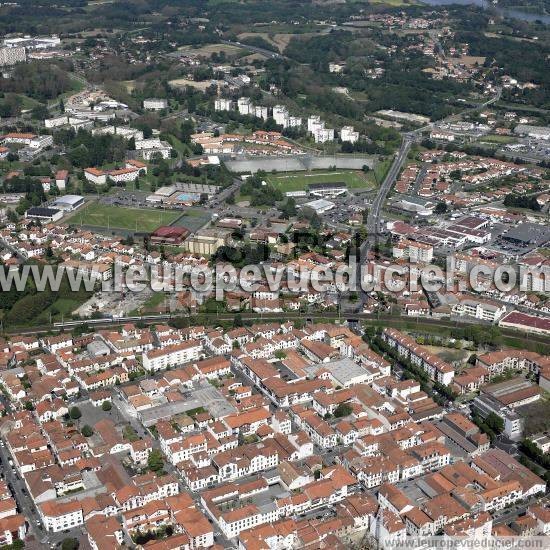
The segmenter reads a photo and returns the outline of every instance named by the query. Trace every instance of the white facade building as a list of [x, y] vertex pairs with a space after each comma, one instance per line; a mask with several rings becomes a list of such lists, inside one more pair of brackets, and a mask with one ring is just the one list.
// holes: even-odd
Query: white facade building
[[146, 110], [163, 110], [168, 108], [168, 99], [150, 98], [143, 101], [143, 108]]
[[263, 106], [255, 106], [254, 109], [254, 116], [258, 118], [260, 118], [266, 121], [269, 115], [268, 112], [268, 108]]
[[313, 132], [313, 136], [316, 143], [323, 143], [334, 140], [334, 129], [328, 128], [320, 128]]
[[59, 532], [76, 527], [84, 523], [83, 512], [82, 508], [78, 501], [59, 502], [53, 501], [48, 501], [37, 507], [43, 523], [47, 531], [54, 532]]
[[341, 133], [340, 135], [342, 142], [346, 142], [353, 143], [357, 142], [359, 138], [359, 132], [355, 131], [353, 126], [345, 126], [341, 128]]
[[107, 179], [107, 175], [104, 171], [93, 168], [88, 168], [84, 170], [84, 175], [87, 180], [97, 185], [101, 185], [106, 184]]
[[4, 47], [0, 49], [0, 66], [9, 66], [14, 65], [20, 62], [25, 62], [27, 58], [26, 51], [24, 47]]
[[202, 343], [198, 341], [191, 340], [160, 349], [152, 350], [143, 354], [143, 366], [146, 371], [153, 372], [166, 369], [166, 368], [198, 360], [203, 348]]
[[286, 129], [289, 125], [289, 115], [288, 110], [285, 106], [281, 105], [277, 105], [273, 107], [273, 118], [276, 124]]
[[249, 115], [253, 114], [253, 111], [254, 107], [251, 102], [250, 98], [246, 97], [242, 97], [240, 98], [239, 98], [237, 103], [238, 107], [238, 110], [241, 115]]
[[321, 120], [319, 115], [313, 115], [308, 118], [307, 125], [307, 131], [313, 134], [319, 129], [325, 128], [324, 127], [324, 122], [322, 121]]
[[136, 150], [140, 151], [140, 153], [145, 160], [151, 160], [156, 155], [160, 155], [161, 158], [165, 159], [169, 158], [172, 150], [172, 147], [166, 142], [162, 141], [158, 138], [149, 138], [151, 139], [136, 140]]
[[68, 115], [61, 115], [63, 116], [55, 117], [50, 119], [46, 119], [44, 120], [44, 124], [46, 128], [54, 128], [63, 126], [69, 124], [69, 119]]
[[221, 98], [217, 98], [216, 97], [214, 106], [216, 111], [229, 111], [233, 110], [233, 102], [231, 99]]

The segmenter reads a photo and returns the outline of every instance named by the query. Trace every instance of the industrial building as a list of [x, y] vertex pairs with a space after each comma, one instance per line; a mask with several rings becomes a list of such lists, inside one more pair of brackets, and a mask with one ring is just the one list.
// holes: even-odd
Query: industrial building
[[65, 195], [57, 198], [52, 205], [54, 208], [68, 212], [74, 211], [84, 204], [84, 197], [77, 195]]
[[318, 200], [311, 201], [306, 203], [301, 206], [302, 208], [307, 207], [313, 209], [319, 216], [331, 210], [337, 206], [333, 202], [323, 199], [316, 199]]
[[164, 244], [177, 245], [181, 244], [184, 240], [189, 234], [189, 232], [186, 228], [174, 226], [163, 226], [155, 230], [151, 235], [150, 239], [152, 244]]
[[33, 207], [26, 210], [25, 217], [28, 219], [32, 219], [43, 222], [53, 222], [57, 221], [63, 217], [63, 211], [59, 209], [55, 208], [41, 207]]

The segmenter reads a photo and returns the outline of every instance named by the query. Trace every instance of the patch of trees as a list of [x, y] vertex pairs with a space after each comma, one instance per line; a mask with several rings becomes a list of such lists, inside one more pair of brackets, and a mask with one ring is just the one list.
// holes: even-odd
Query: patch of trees
[[20, 115], [23, 102], [21, 98], [17, 95], [13, 94], [2, 94], [2, 98], [0, 101], [0, 117], [14, 117]]
[[339, 404], [336, 408], [334, 412], [334, 416], [337, 418], [340, 418], [348, 416], [353, 412], [353, 408], [351, 404], [343, 402]]
[[484, 418], [477, 413], [472, 413], [472, 420], [480, 429], [484, 433], [489, 437], [491, 441], [495, 440], [498, 434], [502, 433], [504, 429], [504, 421], [499, 416], [494, 413], [491, 413]]
[[550, 454], [544, 454], [541, 450], [531, 439], [526, 439], [521, 442], [520, 450], [532, 460], [536, 463], [545, 468], [550, 470]]
[[279, 208], [283, 219], [288, 219], [293, 216], [295, 216], [297, 212], [295, 198], [289, 197]]
[[12, 74], [9, 78], [0, 77], [0, 91], [24, 94], [34, 99], [41, 101], [54, 99], [63, 93], [72, 89], [72, 82], [66, 71], [60, 68], [57, 64], [44, 62], [31, 61], [25, 64], [19, 64], [14, 67]]
[[501, 344], [502, 338], [499, 328], [495, 326], [490, 326], [473, 325], [462, 328], [458, 327], [451, 330], [451, 336], [456, 339], [463, 339], [471, 341], [478, 346], [483, 346], [488, 345], [496, 347]]
[[284, 133], [284, 129], [280, 126], [276, 124], [273, 118], [269, 117], [265, 120], [254, 116], [242, 115], [237, 111], [217, 111], [199, 110], [199, 114], [201, 113], [209, 116], [216, 122], [228, 125], [234, 124], [234, 126], [241, 125], [251, 130], [279, 131], [279, 132]]
[[59, 145], [64, 145], [70, 148], [68, 152], [68, 157], [72, 164], [77, 167], [82, 168], [93, 166], [100, 166], [107, 163], [120, 162], [124, 159], [126, 150], [126, 143], [124, 139], [118, 136], [108, 134], [104, 135], [92, 135], [89, 131], [80, 130], [76, 132], [72, 129], [64, 129], [54, 133], [54, 142]]
[[522, 208], [529, 209], [536, 211], [540, 211], [541, 207], [537, 200], [536, 196], [532, 195], [522, 195], [511, 193], [505, 196], [504, 205], [508, 207]]
[[426, 75], [423, 71], [422, 63], [406, 62], [400, 59], [387, 64], [384, 76], [379, 79], [351, 78], [346, 79], [346, 83], [350, 88], [365, 92], [369, 99], [364, 103], [369, 111], [376, 111], [382, 109], [392, 109], [421, 114], [434, 119], [443, 118], [459, 108], [452, 105], [452, 98], [466, 94], [471, 89], [470, 85], [453, 81], [449, 79], [435, 80]]
[[0, 187], [4, 192], [15, 193], [24, 193], [25, 195], [20, 200], [16, 210], [19, 214], [23, 214], [26, 210], [32, 206], [39, 206], [46, 198], [43, 188], [40, 182], [32, 177], [32, 175], [26, 175], [22, 176], [16, 176], [4, 181]]
[[379, 145], [372, 141], [368, 141], [363, 139], [354, 143], [346, 142], [342, 143], [342, 152], [347, 153], [355, 153], [378, 154], [384, 154], [387, 152], [385, 147]]
[[313, 37], [309, 38], [293, 37], [285, 49], [285, 55], [301, 63], [306, 63], [318, 70], [327, 70], [329, 62], [345, 59], [349, 56], [350, 44], [353, 39], [353, 34], [348, 31], [333, 31], [326, 35]]
[[[246, 21], [247, 29], [255, 23], [276, 21], [280, 22], [307, 21], [312, 18], [312, 5], [310, 1], [280, 0], [276, 2], [254, 2], [252, 10], [250, 3], [230, 2], [221, 2], [209, 5], [209, 17], [211, 22], [218, 21], [222, 25], [242, 25]], [[338, 21], [343, 21], [357, 9], [346, 3], [339, 3], [334, 5], [328, 4], [315, 4], [315, 18], [321, 19], [332, 19], [337, 18]], [[204, 13], [204, 6], [201, 11]]]
[[550, 50], [544, 39], [538, 42], [532, 41], [520, 41], [505, 37], [491, 38], [480, 32], [465, 31], [457, 34], [455, 38], [459, 42], [469, 44], [470, 55], [486, 57], [486, 66], [493, 65], [502, 68], [503, 74], [508, 74], [522, 82], [532, 82], [539, 85], [537, 89], [521, 91], [514, 89], [504, 91], [503, 98], [519, 101], [547, 109], [550, 108], [550, 73], [547, 66], [547, 60]]
[[240, 40], [241, 43], [252, 46], [275, 52], [279, 52], [278, 48], [273, 44], [260, 36], [248, 36]]
[[[38, 291], [36, 283], [32, 274], [28, 278], [24, 288], [20, 293], [13, 284], [11, 289], [0, 292], [0, 309], [4, 313], [5, 326], [17, 326], [49, 322], [49, 314], [55, 315], [59, 313], [54, 304], [58, 299], [65, 299], [77, 302], [83, 302], [90, 297], [93, 293], [85, 290], [83, 287], [76, 291], [72, 291], [67, 277], [64, 273], [58, 290], [53, 290], [47, 285], [43, 291]], [[0, 269], [4, 270], [4, 277], [7, 277], [8, 268], [0, 265]], [[54, 266], [54, 272], [58, 269]]]
[[238, 247], [223, 246], [219, 248], [213, 258], [214, 263], [217, 262], [224, 262], [229, 263], [238, 268], [251, 264], [258, 264], [266, 261], [269, 257], [270, 251], [268, 246], [262, 243], [254, 244], [246, 243]]
[[276, 204], [276, 202], [283, 200], [283, 196], [280, 190], [265, 182], [266, 172], [260, 171], [247, 179], [240, 189], [241, 194], [250, 196], [250, 204], [253, 206], [272, 206]]

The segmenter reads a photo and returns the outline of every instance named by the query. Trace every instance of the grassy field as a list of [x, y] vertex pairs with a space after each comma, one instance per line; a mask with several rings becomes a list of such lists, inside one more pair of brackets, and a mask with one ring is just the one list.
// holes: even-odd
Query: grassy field
[[303, 33], [298, 34], [294, 33], [282, 33], [260, 32], [245, 32], [238, 35], [239, 40], [246, 40], [246, 38], [260, 37], [277, 48], [279, 52], [283, 52], [293, 37], [307, 38], [319, 35], [319, 32]]
[[83, 225], [117, 229], [123, 229], [139, 231], [151, 231], [162, 225], [167, 225], [171, 223], [181, 216], [181, 212], [175, 211], [168, 211], [148, 209], [140, 209], [124, 208], [96, 203], [92, 203], [76, 213], [69, 219], [69, 223], [77, 225]]
[[512, 136], [500, 135], [493, 134], [491, 135], [484, 136], [478, 140], [481, 142], [485, 142], [501, 144], [507, 144], [516, 141], [516, 138]]
[[307, 189], [307, 185], [315, 183], [331, 183], [342, 182], [346, 183], [349, 189], [367, 189], [373, 187], [372, 177], [360, 171], [335, 170], [335, 171], [294, 172], [282, 174], [270, 174], [267, 178], [268, 182], [283, 192], [295, 191]]
[[371, 2], [369, 3], [376, 4], [383, 4], [388, 5], [394, 7], [401, 7], [409, 5], [413, 5], [417, 4], [417, 2], [413, 0], [405, 1], [407, 0], [371, 0]]
[[207, 57], [211, 57], [213, 53], [218, 53], [224, 52], [229, 57], [238, 55], [243, 49], [241, 47], [229, 44], [218, 43], [220, 44], [215, 44], [203, 45], [197, 48], [188, 46], [178, 48], [178, 52], [189, 55]]

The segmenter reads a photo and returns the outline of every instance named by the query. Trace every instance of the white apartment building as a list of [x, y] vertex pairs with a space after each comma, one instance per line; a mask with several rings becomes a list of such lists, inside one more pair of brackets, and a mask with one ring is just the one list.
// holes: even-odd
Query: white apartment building
[[281, 105], [277, 105], [273, 107], [273, 118], [276, 124], [286, 129], [289, 125], [289, 115], [288, 110], [285, 106]]
[[61, 40], [57, 35], [53, 35], [50, 37], [33, 37], [27, 36], [23, 37], [7, 38], [3, 39], [3, 45], [9, 48], [25, 47], [29, 50], [55, 48], [61, 44]]
[[141, 141], [144, 139], [142, 131], [137, 129], [126, 126], [116, 126], [112, 125], [92, 130], [92, 135], [101, 135], [106, 134], [117, 135], [127, 139], [133, 138], [137, 141]]
[[334, 73], [342, 73], [345, 67], [345, 63], [329, 63], [329, 72]]
[[308, 118], [307, 123], [307, 131], [313, 134], [318, 130], [324, 128], [325, 123], [321, 120], [319, 115], [313, 115]]
[[117, 170], [113, 170], [109, 172], [109, 177], [112, 181], [116, 183], [132, 181], [132, 182], [139, 178], [140, 170], [135, 168], [124, 168]]
[[161, 349], [151, 350], [143, 354], [143, 366], [146, 371], [153, 372], [167, 369], [166, 368], [198, 360], [199, 356], [203, 349], [201, 341], [190, 340]]
[[302, 126], [302, 120], [300, 117], [290, 116], [288, 119], [288, 127], [293, 128]]
[[171, 464], [176, 465], [182, 462], [189, 460], [194, 454], [207, 452], [207, 440], [203, 433], [189, 436], [183, 440], [173, 443], [167, 447], [166, 455]]
[[83, 511], [81, 505], [78, 501], [59, 502], [53, 500], [48, 501], [37, 507], [43, 523], [47, 531], [54, 532], [60, 532], [84, 524]]
[[3, 136], [3, 143], [13, 143], [26, 145], [31, 148], [35, 149], [39, 149], [53, 144], [53, 137], [50, 135], [45, 135], [39, 136], [35, 134], [29, 133], [9, 133]]
[[163, 110], [168, 108], [168, 99], [150, 98], [143, 101], [143, 108], [146, 110]]
[[60, 127], [69, 124], [69, 119], [68, 115], [61, 115], [63, 116], [55, 117], [50, 119], [46, 119], [44, 120], [44, 124], [46, 128], [51, 128]]
[[341, 130], [340, 135], [342, 142], [346, 142], [353, 143], [357, 142], [359, 138], [359, 132], [355, 131], [353, 126], [344, 126]]
[[0, 50], [0, 66], [9, 66], [14, 65], [20, 62], [25, 62], [27, 58], [26, 51], [24, 47], [2, 47]]
[[268, 108], [263, 106], [254, 106], [254, 116], [261, 119], [266, 120], [269, 116], [268, 112]]
[[84, 170], [84, 175], [87, 180], [97, 185], [101, 185], [106, 184], [107, 178], [107, 173], [101, 170], [94, 168], [88, 168]]
[[429, 244], [406, 240], [404, 240], [394, 245], [392, 252], [394, 257], [399, 259], [402, 258], [407, 259], [412, 263], [431, 263], [433, 259], [433, 246]]
[[136, 150], [140, 151], [142, 157], [146, 160], [151, 160], [156, 155], [160, 155], [164, 159], [169, 158], [172, 150], [172, 147], [166, 142], [162, 141], [158, 138], [149, 138], [151, 139], [136, 140]]
[[320, 128], [313, 131], [313, 136], [316, 143], [323, 143], [334, 140], [334, 129], [326, 128]]
[[431, 139], [435, 139], [448, 141], [450, 142], [454, 141], [455, 137], [453, 133], [447, 131], [436, 129], [431, 131], [430, 136]]
[[221, 98], [217, 98], [216, 97], [214, 106], [216, 111], [229, 111], [233, 110], [233, 102], [231, 99]]
[[279, 518], [279, 510], [277, 509], [262, 511], [255, 506], [247, 506], [229, 513], [224, 514], [219, 517], [218, 522], [221, 529], [225, 536], [230, 539], [239, 535], [241, 531], [247, 530], [262, 524], [276, 522]]
[[29, 143], [29, 147], [33, 149], [41, 149], [53, 145], [53, 136], [49, 135], [42, 135], [38, 136]]
[[242, 115], [249, 115], [253, 114], [254, 110], [253, 112], [254, 107], [251, 102], [250, 98], [246, 97], [241, 97], [240, 99], [239, 97], [237, 104], [239, 113]]
[[506, 306], [495, 303], [484, 302], [471, 299], [463, 299], [453, 306], [452, 313], [464, 316], [474, 317], [478, 319], [494, 322], [498, 321], [506, 312]]
[[91, 279], [106, 281], [112, 278], [112, 266], [109, 264], [72, 260], [68, 259], [62, 264], [66, 269], [75, 270], [82, 273], [85, 277], [89, 277]]

